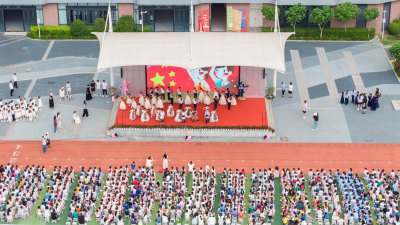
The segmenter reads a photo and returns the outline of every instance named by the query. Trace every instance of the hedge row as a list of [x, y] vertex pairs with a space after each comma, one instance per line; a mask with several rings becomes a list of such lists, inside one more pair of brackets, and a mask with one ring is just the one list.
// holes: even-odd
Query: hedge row
[[398, 18], [394, 20], [388, 25], [388, 30], [390, 34], [395, 35], [399, 35], [400, 33], [400, 18]]
[[[41, 39], [46, 39], [44, 40], [53, 39], [96, 39], [96, 35], [90, 35], [92, 34], [90, 33], [95, 31], [95, 26], [87, 26], [87, 31], [85, 35], [83, 36], [75, 37], [71, 35], [70, 30], [70, 26], [41, 26], [40, 29], [41, 35]], [[31, 32], [27, 34], [27, 37], [34, 39], [39, 39], [38, 34], [38, 27], [36, 26], [31, 26]], [[144, 26], [144, 32], [151, 32], [151, 26]], [[141, 27], [142, 26], [138, 27], [137, 32], [141, 32]]]
[[[368, 39], [368, 28], [347, 28], [347, 30], [345, 33], [344, 28], [324, 28], [323, 33], [323, 40], [334, 40], [357, 41], [367, 41], [372, 39], [375, 35], [375, 29], [371, 28]], [[289, 40], [320, 40], [320, 28], [306, 27], [308, 28], [296, 28], [296, 34], [289, 37]], [[280, 32], [293, 32], [293, 27], [283, 27]], [[262, 30], [264, 32], [272, 32], [271, 27], [263, 27]]]

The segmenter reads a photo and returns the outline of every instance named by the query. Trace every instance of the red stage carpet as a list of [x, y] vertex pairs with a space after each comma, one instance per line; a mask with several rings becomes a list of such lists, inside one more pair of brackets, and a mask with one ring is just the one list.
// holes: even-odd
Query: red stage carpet
[[[268, 126], [268, 122], [266, 118], [266, 107], [264, 98], [247, 98], [246, 100], [242, 101], [237, 100], [237, 106], [231, 106], [231, 110], [228, 110], [227, 104], [224, 106], [218, 105], [217, 109], [217, 113], [219, 121], [216, 123], [209, 123], [207, 126]], [[155, 120], [155, 117], [151, 118], [149, 122], [142, 123], [139, 116], [135, 121], [129, 120], [130, 110], [130, 106], [127, 105], [127, 110], [118, 110], [117, 118], [115, 124], [116, 125], [144, 125], [148, 126], [161, 125], [161, 123]], [[186, 119], [186, 123], [183, 125], [190, 126], [206, 126], [204, 116], [204, 104], [197, 104], [197, 107], [199, 122], [192, 122], [191, 119]], [[164, 125], [174, 125], [179, 126], [184, 124], [173, 121], [175, 117], [167, 117], [165, 114], [165, 121]], [[165, 113], [170, 103], [164, 103], [164, 111]], [[179, 104], [175, 102], [174, 107], [175, 113], [178, 108]], [[214, 105], [210, 104], [210, 110], [212, 110]], [[148, 115], [150, 115], [150, 110], [147, 110]], [[187, 106], [183, 105], [183, 109]], [[193, 105], [191, 105], [192, 109], [193, 111]]]

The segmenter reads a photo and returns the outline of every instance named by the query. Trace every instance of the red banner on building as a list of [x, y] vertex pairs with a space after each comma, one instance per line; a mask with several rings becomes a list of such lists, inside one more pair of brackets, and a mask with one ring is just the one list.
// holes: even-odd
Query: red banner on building
[[199, 20], [199, 32], [210, 32], [209, 21], [209, 9], [205, 9], [200, 11]]

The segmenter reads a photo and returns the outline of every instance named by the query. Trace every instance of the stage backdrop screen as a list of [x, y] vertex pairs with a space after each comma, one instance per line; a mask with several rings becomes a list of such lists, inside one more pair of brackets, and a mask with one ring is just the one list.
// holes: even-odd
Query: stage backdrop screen
[[202, 87], [203, 90], [212, 91], [216, 88], [223, 90], [229, 88], [232, 92], [236, 91], [235, 85], [239, 85], [239, 66], [232, 66], [210, 67], [191, 70], [183, 69], [185, 68], [166, 66], [147, 66], [147, 88], [153, 87], [159, 87], [163, 86], [166, 90], [169, 85], [172, 91], [176, 91], [180, 86], [183, 91], [193, 91], [194, 87]]

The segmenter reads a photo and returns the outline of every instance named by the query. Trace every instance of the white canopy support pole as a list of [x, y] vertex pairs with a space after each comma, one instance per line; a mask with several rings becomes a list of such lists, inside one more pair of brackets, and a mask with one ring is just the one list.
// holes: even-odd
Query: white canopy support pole
[[110, 78], [110, 86], [114, 86], [114, 79], [113, 68], [109, 68]]
[[190, 38], [190, 65], [192, 65], [192, 57], [193, 49], [192, 45], [193, 45], [192, 41], [193, 39], [192, 35], [194, 31], [194, 17], [193, 4], [192, 0], [191, 1], [191, 23]]
[[277, 71], [278, 70], [274, 69], [273, 81], [274, 93], [275, 98], [276, 97], [276, 93], [277, 83]]
[[191, 1], [191, 32], [194, 32], [194, 13], [193, 4], [192, 0]]
[[[274, 28], [274, 32], [280, 33], [279, 34], [279, 39], [281, 54], [281, 59], [283, 64], [285, 63], [284, 58], [284, 53], [283, 48], [281, 35], [280, 30], [279, 22], [278, 7], [277, 0], [275, 2], [275, 15]], [[276, 96], [277, 82], [277, 71], [278, 70], [274, 69], [273, 83], [274, 91], [274, 96]]]

